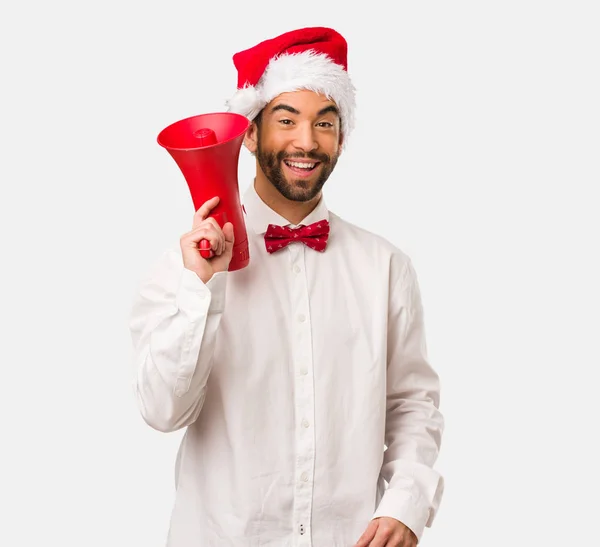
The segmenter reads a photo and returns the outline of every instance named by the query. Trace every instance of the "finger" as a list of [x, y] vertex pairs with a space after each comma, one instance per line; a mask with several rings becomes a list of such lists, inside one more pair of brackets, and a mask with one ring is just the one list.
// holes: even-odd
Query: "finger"
[[235, 237], [233, 225], [232, 223], [228, 222], [223, 227], [223, 232], [226, 244], [231, 244], [232, 246], [235, 240]]
[[[215, 226], [210, 222], [206, 221], [200, 226], [192, 231], [186, 236], [190, 242], [197, 243], [202, 239], [208, 239], [206, 236], [207, 233], [211, 234], [211, 245], [214, 251], [220, 254], [225, 250], [225, 237], [220, 227], [215, 228]], [[215, 248], [212, 244], [215, 238], [218, 244]]]
[[393, 535], [388, 541], [385, 545], [385, 547], [417, 547], [417, 541], [411, 536], [405, 536], [401, 534], [399, 535]]
[[201, 205], [194, 215], [193, 223], [193, 227], [197, 227], [198, 224], [207, 218], [211, 210], [219, 203], [220, 199], [217, 195], [207, 201]]
[[401, 530], [394, 532], [386, 547], [417, 547], [418, 542], [418, 538], [410, 528], [403, 526]]
[[384, 525], [378, 527], [377, 531], [374, 538], [372, 540], [368, 545], [368, 547], [387, 547], [388, 541], [392, 535], [392, 531]]
[[208, 226], [212, 227], [221, 238], [222, 242], [223, 252], [225, 248], [226, 239], [222, 229], [218, 222], [214, 218], [209, 216], [201, 223], [199, 227]]
[[220, 246], [218, 254], [222, 254], [226, 248], [226, 239], [221, 227], [218, 223], [214, 218], [209, 216], [204, 222], [209, 223], [214, 227], [215, 231], [219, 234], [220, 238]]
[[384, 547], [415, 547], [415, 546], [410, 539], [402, 539], [405, 537], [401, 534], [395, 534], [390, 537]]
[[211, 227], [207, 226], [196, 230], [186, 237], [183, 242], [187, 247], [198, 247], [200, 241], [207, 239], [210, 243], [210, 247], [216, 254], [222, 246], [221, 241], [222, 237]]
[[221, 231], [222, 228], [221, 227], [215, 219], [214, 217], [210, 216], [209, 216], [202, 222], [204, 223], [208, 223], [212, 225], [217, 231]]
[[369, 525], [365, 531], [361, 536], [358, 541], [355, 545], [355, 547], [368, 547], [375, 536], [378, 528], [379, 522], [376, 520], [372, 520]]

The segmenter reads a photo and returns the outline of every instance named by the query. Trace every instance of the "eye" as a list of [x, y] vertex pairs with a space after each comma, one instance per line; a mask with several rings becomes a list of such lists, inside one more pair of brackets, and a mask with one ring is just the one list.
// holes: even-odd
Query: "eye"
[[319, 122], [317, 125], [321, 127], [328, 128], [333, 127], [333, 124], [330, 122]]
[[283, 119], [279, 120], [279, 123], [285, 125], [291, 125], [293, 123], [292, 120], [288, 119]]

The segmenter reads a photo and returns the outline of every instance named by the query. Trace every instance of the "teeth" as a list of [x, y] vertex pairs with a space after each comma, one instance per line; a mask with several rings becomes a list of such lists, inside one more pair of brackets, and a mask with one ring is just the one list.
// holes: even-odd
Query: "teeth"
[[308, 170], [314, 168], [315, 164], [316, 163], [302, 163], [298, 162], [286, 161], [287, 164], [294, 167]]

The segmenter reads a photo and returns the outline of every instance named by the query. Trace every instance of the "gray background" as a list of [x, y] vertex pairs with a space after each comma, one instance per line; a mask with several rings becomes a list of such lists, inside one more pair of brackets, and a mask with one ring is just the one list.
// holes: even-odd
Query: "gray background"
[[[600, 291], [598, 189], [599, 178], [599, 13], [597, 1], [399, 2], [372, 1], [349, 8], [348, 2], [198, 2], [195, 1], [15, 2], [0, 8], [0, 35], [2, 63], [0, 152], [2, 267], [0, 418], [1, 422], [0, 544], [14, 547], [53, 544], [69, 547], [162, 547], [173, 500], [173, 466], [181, 432], [161, 435], [144, 424], [133, 402], [128, 314], [137, 283], [157, 256], [189, 229], [193, 210], [187, 187], [170, 156], [155, 143], [159, 130], [182, 117], [221, 110], [236, 86], [232, 54], [290, 29], [316, 25], [333, 26], [349, 39], [349, 69], [358, 90], [358, 125], [326, 188], [327, 203], [337, 214], [389, 238], [412, 257], [421, 282], [431, 358], [442, 378], [442, 408], [448, 423], [437, 468], [446, 476], [446, 493], [433, 528], [426, 530], [422, 544], [428, 547], [478, 547], [590, 545], [597, 541], [599, 471], [597, 387]], [[239, 166], [241, 191], [251, 182], [254, 159], [243, 148]]]

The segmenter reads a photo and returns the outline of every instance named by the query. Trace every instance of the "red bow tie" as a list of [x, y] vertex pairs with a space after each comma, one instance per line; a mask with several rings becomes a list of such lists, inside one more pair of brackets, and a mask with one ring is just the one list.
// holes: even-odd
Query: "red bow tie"
[[317, 251], [322, 252], [325, 250], [330, 229], [329, 223], [326, 219], [306, 226], [300, 226], [296, 228], [292, 228], [269, 224], [265, 236], [265, 243], [267, 251], [271, 253], [278, 251], [293, 242], [300, 242]]

